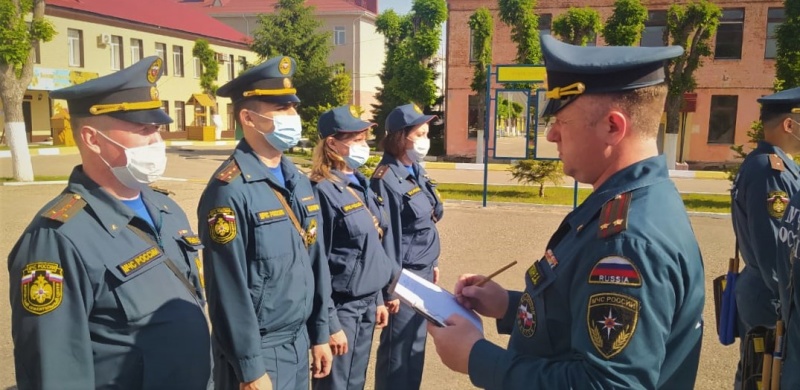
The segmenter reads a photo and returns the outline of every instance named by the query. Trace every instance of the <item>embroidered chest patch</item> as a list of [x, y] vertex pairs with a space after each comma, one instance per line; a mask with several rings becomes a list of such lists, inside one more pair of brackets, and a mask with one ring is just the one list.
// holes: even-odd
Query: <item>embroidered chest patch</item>
[[342, 207], [343, 212], [345, 213], [349, 213], [356, 210], [364, 207], [364, 205], [361, 201], [357, 201], [357, 202], [346, 205]]
[[234, 211], [228, 207], [220, 207], [210, 210], [207, 220], [209, 227], [209, 235], [212, 240], [220, 244], [225, 244], [233, 240], [237, 234], [237, 230]]
[[782, 218], [784, 212], [790, 200], [786, 192], [780, 191], [773, 191], [768, 194], [767, 203], [767, 209], [770, 216], [776, 218]]
[[39, 315], [45, 314], [52, 311], [58, 307], [62, 301], [63, 295], [63, 270], [58, 264], [50, 262], [36, 262], [27, 265], [24, 269], [21, 280], [22, 304], [23, 308], [32, 314]]
[[282, 218], [286, 216], [286, 211], [282, 208], [280, 209], [270, 210], [258, 212], [257, 215], [259, 222], [262, 222], [275, 219]]
[[306, 240], [306, 245], [307, 247], [312, 245], [316, 242], [317, 238], [317, 222], [315, 218], [312, 218], [309, 223], [305, 236]]
[[536, 326], [536, 315], [534, 305], [531, 297], [526, 291], [521, 298], [517, 310], [516, 322], [521, 333], [524, 337], [529, 338], [535, 334]]
[[130, 275], [138, 270], [143, 266], [149, 263], [161, 255], [161, 251], [157, 247], [153, 246], [130, 259], [117, 266], [120, 271], [126, 276]]
[[608, 256], [598, 261], [593, 267], [589, 277], [589, 284], [604, 284], [619, 285], [633, 287], [640, 287], [642, 283], [640, 274], [636, 267], [629, 259], [619, 256]]
[[601, 293], [590, 296], [587, 309], [587, 328], [589, 337], [596, 350], [606, 359], [610, 359], [624, 350], [628, 345], [634, 334], [638, 320], [640, 305], [640, 301], [628, 295], [611, 293]]

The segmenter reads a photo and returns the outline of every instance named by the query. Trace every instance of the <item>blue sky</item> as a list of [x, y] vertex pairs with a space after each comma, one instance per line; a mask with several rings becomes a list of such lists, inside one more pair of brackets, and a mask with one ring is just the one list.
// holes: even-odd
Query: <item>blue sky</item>
[[[408, 13], [411, 9], [412, 4], [412, 0], [378, 0], [378, 4], [379, 12], [382, 12], [388, 9], [392, 9], [399, 14], [403, 15]], [[441, 56], [445, 56], [446, 34], [446, 21], [442, 28], [442, 34], [440, 42], [440, 47], [439, 51]]]

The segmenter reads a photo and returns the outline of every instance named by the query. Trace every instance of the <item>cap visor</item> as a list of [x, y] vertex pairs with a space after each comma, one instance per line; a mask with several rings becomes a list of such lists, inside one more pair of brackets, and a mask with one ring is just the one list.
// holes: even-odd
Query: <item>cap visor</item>
[[347, 126], [342, 126], [341, 128], [337, 129], [337, 133], [345, 133], [360, 132], [368, 129], [372, 127], [377, 125], [377, 124], [365, 121], [359, 120], [355, 120], [345, 125]]
[[161, 109], [152, 109], [150, 110], [124, 111], [108, 113], [107, 115], [117, 119], [133, 123], [144, 124], [156, 124], [158, 125], [169, 124], [173, 122], [170, 116]]
[[263, 102], [278, 104], [295, 103], [301, 103], [300, 99], [296, 95], [292, 94], [292, 95], [265, 96], [264, 95], [254, 97]]
[[424, 115], [408, 124], [408, 127], [414, 127], [429, 122], [438, 117], [435, 115]]
[[547, 99], [545, 102], [545, 107], [543, 111], [541, 111], [539, 117], [542, 118], [546, 118], [554, 115], [579, 97], [580, 95], [570, 96], [560, 99]]

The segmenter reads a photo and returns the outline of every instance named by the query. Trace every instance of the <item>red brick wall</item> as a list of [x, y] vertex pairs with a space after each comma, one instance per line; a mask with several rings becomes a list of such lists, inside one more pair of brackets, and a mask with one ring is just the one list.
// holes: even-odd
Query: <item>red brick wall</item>
[[[774, 60], [764, 59], [768, 7], [783, 7], [783, 1], [766, 1], [716, 0], [716, 4], [723, 8], [745, 8], [745, 15], [742, 54], [741, 60], [716, 60], [708, 57], [696, 74], [698, 85], [698, 101], [697, 111], [687, 124], [686, 160], [693, 161], [718, 162], [733, 159], [733, 154], [727, 145], [707, 144], [711, 96], [716, 94], [739, 95], [735, 136], [735, 144], [744, 144], [747, 140], [746, 133], [752, 122], [758, 119], [758, 105], [755, 98], [771, 93], [774, 75]], [[470, 90], [473, 69], [469, 61], [469, 16], [480, 6], [489, 6], [494, 15], [495, 30], [492, 43], [494, 64], [512, 64], [516, 53], [516, 47], [510, 40], [510, 29], [500, 21], [497, 12], [497, 3], [480, 0], [449, 0], [447, 72], [446, 151], [448, 155], [475, 155], [475, 139], [467, 139], [468, 95], [475, 93]], [[599, 11], [604, 22], [609, 17], [613, 9], [613, 0], [538, 0], [537, 14], [551, 14], [555, 17], [565, 12], [571, 6], [591, 6]], [[645, 5], [651, 10], [667, 9], [671, 5], [682, 1], [644, 0]], [[602, 37], [598, 37], [598, 45], [604, 45]]]

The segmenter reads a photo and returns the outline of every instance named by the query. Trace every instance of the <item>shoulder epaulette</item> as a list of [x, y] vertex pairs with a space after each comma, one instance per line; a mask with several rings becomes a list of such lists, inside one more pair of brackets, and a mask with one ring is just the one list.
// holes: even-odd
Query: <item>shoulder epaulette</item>
[[238, 165], [234, 159], [230, 159], [224, 167], [220, 171], [215, 177], [219, 180], [229, 183], [241, 174], [241, 172]]
[[785, 170], [785, 165], [780, 157], [776, 154], [770, 154], [769, 157], [770, 164], [772, 169], [781, 172]]
[[599, 225], [598, 238], [606, 238], [615, 235], [627, 229], [627, 220], [631, 197], [631, 193], [624, 193], [619, 195], [608, 201], [603, 207], [599, 219]]
[[77, 214], [85, 207], [87, 203], [80, 195], [70, 193], [66, 193], [61, 195], [57, 202], [49, 209], [43, 212], [40, 216], [64, 223]]
[[172, 195], [176, 194], [175, 193], [169, 190], [162, 188], [154, 186], [150, 186], [151, 189], [156, 192], [163, 194], [167, 196]]
[[379, 165], [375, 170], [372, 176], [373, 179], [382, 179], [386, 173], [388, 171], [389, 167], [388, 165]]

